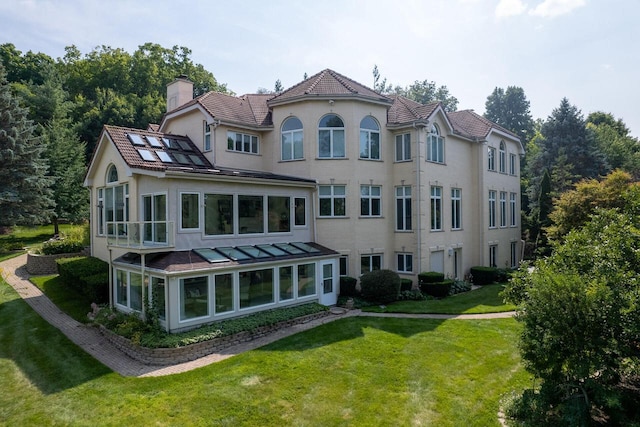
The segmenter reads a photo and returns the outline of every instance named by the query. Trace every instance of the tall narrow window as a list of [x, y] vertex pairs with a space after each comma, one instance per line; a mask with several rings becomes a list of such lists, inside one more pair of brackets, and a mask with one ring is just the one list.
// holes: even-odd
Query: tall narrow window
[[296, 117], [289, 117], [284, 122], [282, 126], [281, 137], [281, 156], [282, 160], [292, 160], [301, 159], [304, 157], [303, 148], [303, 126], [301, 121]]
[[377, 217], [381, 216], [381, 187], [377, 186], [365, 185], [361, 185], [361, 210], [360, 215], [367, 217]]
[[513, 226], [517, 226], [517, 213], [518, 215], [517, 206], [517, 193], [510, 193], [510, 225]]
[[380, 129], [376, 120], [372, 116], [367, 116], [360, 122], [360, 159], [380, 160]]
[[511, 242], [510, 245], [510, 260], [511, 268], [516, 268], [517, 266], [518, 261], [517, 250], [517, 242]]
[[214, 285], [215, 289], [214, 295], [215, 299], [215, 314], [229, 312], [234, 310], [234, 301], [233, 292], [234, 288], [233, 283], [233, 274], [227, 274], [215, 275]]
[[316, 284], [315, 263], [306, 264], [298, 265], [297, 271], [298, 275], [298, 297], [302, 297], [316, 294]]
[[489, 266], [492, 267], [497, 267], [497, 245], [490, 245], [489, 248]]
[[507, 193], [501, 191], [499, 197], [500, 195], [499, 203], [500, 201], [500, 227], [506, 227], [507, 223], [507, 200], [506, 202]]
[[489, 227], [492, 228], [496, 227], [496, 191], [490, 189], [489, 194]]
[[291, 230], [290, 211], [291, 213], [290, 202], [290, 198], [285, 196], [268, 196], [268, 233], [288, 232]]
[[199, 193], [181, 193], [181, 229], [199, 229]]
[[506, 154], [505, 145], [504, 141], [501, 141], [499, 147], [499, 172], [502, 173], [506, 173]]
[[453, 230], [458, 230], [462, 228], [461, 219], [462, 221], [461, 198], [461, 189], [457, 188], [451, 188], [451, 217], [452, 219], [451, 226]]
[[412, 230], [412, 213], [411, 186], [400, 186], [396, 188], [396, 231], [408, 231]]
[[264, 203], [263, 196], [239, 195], [238, 198], [238, 225], [240, 234], [264, 233]]
[[440, 134], [439, 128], [434, 124], [431, 129], [430, 133], [427, 138], [427, 160], [433, 162], [444, 163], [444, 138]]
[[306, 226], [306, 198], [294, 198], [294, 225], [298, 227], [302, 226]]
[[442, 187], [432, 186], [430, 199], [431, 205], [431, 231], [438, 231], [442, 230]]
[[348, 274], [348, 266], [349, 264], [348, 255], [344, 255], [339, 257], [339, 272], [340, 276], [347, 276]]
[[208, 151], [211, 150], [211, 125], [209, 124], [205, 121], [203, 121], [203, 135], [204, 147], [204, 151]]
[[346, 187], [343, 185], [321, 185], [319, 188], [319, 217], [342, 217], [346, 215]]
[[511, 153], [509, 156], [509, 171], [510, 175], [516, 175], [516, 160], [517, 158], [515, 154]]
[[488, 170], [490, 171], [494, 171], [496, 170], [495, 161], [496, 153], [496, 149], [493, 147], [488, 147]]
[[346, 154], [345, 139], [345, 133], [344, 124], [341, 118], [334, 114], [328, 114], [320, 120], [318, 131], [319, 157], [322, 158], [345, 158]]
[[397, 135], [395, 137], [395, 161], [398, 162], [403, 161], [407, 161], [411, 160], [411, 136], [410, 132], [405, 134]]

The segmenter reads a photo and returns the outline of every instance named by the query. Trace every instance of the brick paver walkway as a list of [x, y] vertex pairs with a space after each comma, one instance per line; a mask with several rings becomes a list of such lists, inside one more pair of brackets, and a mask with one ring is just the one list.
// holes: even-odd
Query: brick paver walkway
[[302, 324], [279, 330], [267, 336], [245, 343], [228, 348], [219, 353], [212, 354], [193, 361], [162, 367], [146, 365], [130, 357], [109, 343], [100, 333], [97, 328], [85, 325], [76, 321], [64, 313], [43, 294], [41, 290], [31, 283], [25, 267], [27, 255], [20, 256], [0, 262], [0, 272], [7, 283], [45, 320], [57, 328], [76, 344], [96, 359], [120, 375], [137, 377], [170, 375], [198, 368], [265, 345], [283, 338], [334, 320], [350, 316], [452, 319], [469, 319], [504, 318], [513, 316], [514, 312], [489, 314], [469, 315], [407, 314], [359, 312], [361, 310], [353, 310], [341, 315], [332, 315]]

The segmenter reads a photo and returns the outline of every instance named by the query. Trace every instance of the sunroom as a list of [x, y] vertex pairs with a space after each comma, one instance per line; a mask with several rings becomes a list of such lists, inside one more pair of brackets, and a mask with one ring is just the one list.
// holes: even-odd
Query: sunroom
[[236, 317], [269, 309], [311, 302], [317, 302], [329, 306], [337, 302], [339, 273], [338, 269], [339, 253], [312, 242], [291, 242], [218, 247], [148, 254], [128, 253], [114, 260], [110, 293], [110, 301], [119, 311], [139, 313], [144, 317], [151, 308], [157, 313], [161, 325], [169, 332], [179, 332], [227, 318]]

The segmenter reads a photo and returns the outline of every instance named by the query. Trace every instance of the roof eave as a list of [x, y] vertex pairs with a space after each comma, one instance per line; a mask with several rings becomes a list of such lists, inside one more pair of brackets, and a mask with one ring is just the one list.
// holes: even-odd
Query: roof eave
[[275, 98], [267, 101], [268, 107], [283, 105], [310, 100], [324, 100], [328, 101], [333, 100], [357, 100], [364, 101], [380, 105], [391, 106], [392, 100], [385, 97], [378, 98], [378, 99], [356, 93], [352, 94], [309, 94], [305, 93], [305, 94], [289, 97], [282, 99]]

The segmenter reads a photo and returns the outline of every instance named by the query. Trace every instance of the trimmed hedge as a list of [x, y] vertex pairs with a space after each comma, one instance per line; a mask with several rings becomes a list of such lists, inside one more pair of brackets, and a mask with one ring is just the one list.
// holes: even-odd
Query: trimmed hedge
[[63, 282], [98, 304], [108, 302], [108, 282], [109, 278], [108, 267], [108, 263], [94, 257], [75, 257], [71, 258], [64, 258], [56, 260], [60, 277]]
[[84, 245], [81, 241], [65, 239], [58, 240], [50, 240], [42, 244], [41, 250], [42, 254], [47, 255], [51, 255], [80, 252], [84, 249]]
[[407, 291], [411, 291], [413, 286], [413, 281], [410, 279], [402, 278], [401, 281], [401, 292]]
[[472, 276], [474, 285], [486, 285], [491, 284], [498, 281], [498, 268], [494, 267], [477, 266], [470, 269], [470, 272]]
[[438, 298], [443, 298], [450, 295], [449, 294], [454, 282], [451, 278], [440, 282], [434, 283], [426, 283], [421, 286], [422, 293]]
[[341, 276], [340, 279], [340, 291], [339, 296], [343, 296], [351, 297], [359, 295], [357, 289], [356, 290], [357, 279], [347, 276]]
[[399, 275], [393, 271], [385, 269], [381, 270], [376, 270], [366, 273], [360, 278], [361, 292], [362, 297], [367, 301], [382, 304], [389, 303], [398, 300], [400, 292], [401, 281]]
[[421, 288], [423, 284], [433, 283], [438, 283], [444, 281], [445, 276], [443, 275], [445, 274], [438, 272], [432, 271], [430, 272], [422, 272], [418, 274], [419, 284]]

